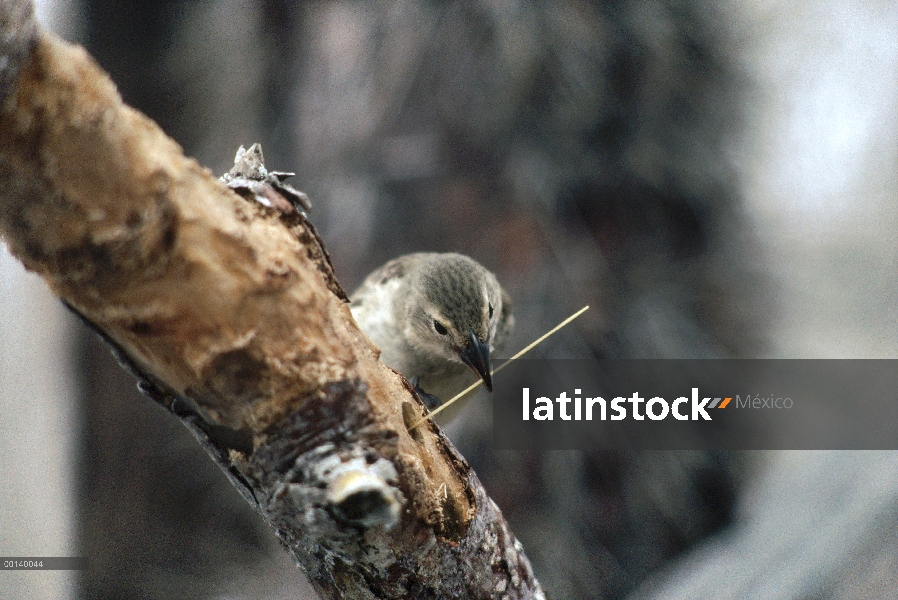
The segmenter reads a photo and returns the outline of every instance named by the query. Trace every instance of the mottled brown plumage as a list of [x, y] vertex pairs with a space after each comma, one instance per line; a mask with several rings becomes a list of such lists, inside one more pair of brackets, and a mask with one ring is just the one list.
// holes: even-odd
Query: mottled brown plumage
[[[491, 388], [490, 357], [503, 348], [513, 325], [511, 302], [493, 274], [471, 258], [460, 254], [416, 253], [396, 258], [371, 273], [351, 296], [353, 314], [362, 329], [382, 351], [381, 360], [415, 382], [426, 402], [428, 394], [442, 401], [448, 400], [476, 380], [475, 372]], [[447, 410], [451, 413], [441, 420], [448, 421], [458, 410]]]

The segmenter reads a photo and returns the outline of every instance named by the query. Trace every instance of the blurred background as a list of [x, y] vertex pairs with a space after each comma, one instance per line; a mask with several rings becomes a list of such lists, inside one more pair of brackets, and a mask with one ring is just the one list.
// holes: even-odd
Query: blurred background
[[[744, 2], [693, 0], [398, 2], [237, 0], [47, 1], [37, 3], [43, 25], [86, 47], [117, 84], [125, 100], [150, 116], [206, 167], [223, 174], [239, 145], [262, 142], [268, 168], [298, 173], [292, 183], [312, 197], [311, 218], [322, 234], [343, 287], [351, 291], [372, 268], [397, 255], [415, 250], [463, 251], [493, 270], [514, 299], [518, 327], [506, 353], [512, 353], [586, 303], [594, 309], [537, 350], [543, 357], [657, 357], [898, 358], [898, 222], [898, 5], [891, 0], [755, 0]], [[898, 598], [898, 452], [666, 453], [497, 452], [490, 449], [491, 415], [485, 398], [449, 427], [449, 434], [475, 469], [527, 550], [539, 580], [553, 598]], [[178, 422], [143, 397], [103, 346], [2, 248], [0, 252], [0, 472], [0, 556], [89, 556], [87, 572], [3, 572], [0, 596], [14, 598], [315, 598], [313, 591], [271, 534]]]

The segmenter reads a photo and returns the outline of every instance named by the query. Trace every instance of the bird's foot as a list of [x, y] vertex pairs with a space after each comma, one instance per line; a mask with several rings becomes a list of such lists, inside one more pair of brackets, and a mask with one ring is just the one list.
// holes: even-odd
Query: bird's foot
[[419, 378], [416, 376], [409, 379], [409, 381], [412, 385], [415, 392], [428, 409], [428, 410], [432, 411], [442, 405], [442, 401], [437, 397], [422, 390], [419, 386]]

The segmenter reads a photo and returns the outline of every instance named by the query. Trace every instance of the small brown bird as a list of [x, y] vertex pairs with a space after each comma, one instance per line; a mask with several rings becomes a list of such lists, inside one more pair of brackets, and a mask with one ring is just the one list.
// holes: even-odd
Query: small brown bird
[[[488, 390], [492, 391], [491, 356], [504, 347], [514, 323], [510, 299], [491, 272], [469, 257], [454, 253], [415, 253], [398, 257], [372, 272], [351, 296], [351, 310], [359, 326], [382, 351], [381, 360], [409, 378], [431, 411], [475, 381], [468, 372], [472, 369], [483, 381]], [[457, 413], [463, 403], [457, 401], [447, 416], [441, 413], [440, 420], [444, 423]]]

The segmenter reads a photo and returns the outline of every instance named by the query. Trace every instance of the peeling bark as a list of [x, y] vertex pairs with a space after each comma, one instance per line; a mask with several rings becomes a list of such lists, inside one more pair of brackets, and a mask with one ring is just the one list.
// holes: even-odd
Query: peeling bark
[[418, 419], [424, 410], [404, 378], [378, 362], [378, 350], [356, 327], [317, 234], [301, 213], [282, 210], [240, 197], [191, 159], [149, 119], [123, 104], [112, 83], [83, 51], [35, 29], [28, 2], [0, 2], [0, 101], [0, 232], [14, 254], [114, 347], [123, 363], [139, 377], [141, 389], [184, 421], [245, 497], [263, 514], [324, 598], [544, 598], [525, 555], [469, 465], [433, 423], [408, 432], [406, 419]]

